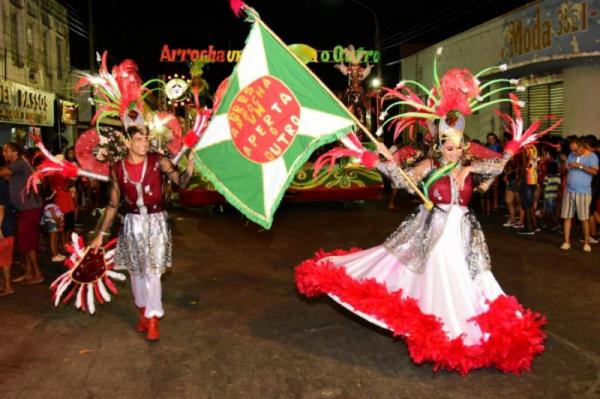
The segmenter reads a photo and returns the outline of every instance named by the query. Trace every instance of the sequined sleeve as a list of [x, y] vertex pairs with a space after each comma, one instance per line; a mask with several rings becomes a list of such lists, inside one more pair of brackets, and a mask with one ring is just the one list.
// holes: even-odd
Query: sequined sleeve
[[121, 191], [117, 176], [113, 166], [111, 169], [109, 177], [109, 195], [108, 202], [107, 206], [115, 209], [119, 207], [121, 198]]
[[[391, 180], [393, 188], [399, 188], [407, 190], [410, 194], [415, 192], [401, 173], [397, 164], [393, 161], [385, 161], [383, 162], [378, 162], [377, 167], [378, 170]], [[417, 184], [430, 172], [432, 164], [430, 160], [426, 160], [411, 168], [404, 169], [404, 171], [409, 178], [416, 184]]]
[[474, 185], [476, 190], [480, 192], [486, 192], [491, 186], [496, 178], [498, 176], [502, 173], [510, 157], [506, 156], [501, 159], [477, 160], [470, 165], [472, 174], [478, 175], [474, 179]]
[[101, 225], [100, 230], [102, 232], [107, 232], [111, 225], [117, 213], [117, 208], [119, 207], [121, 198], [121, 191], [117, 176], [114, 169], [115, 165], [111, 169], [109, 177], [109, 197], [107, 205], [103, 216]]
[[161, 156], [160, 161], [160, 166], [161, 170], [167, 177], [170, 181], [179, 187], [183, 189], [187, 187], [189, 183], [192, 175], [188, 173], [187, 170], [181, 174], [176, 167], [167, 157]]
[[479, 160], [474, 162], [470, 165], [471, 169], [471, 173], [482, 175], [485, 178], [493, 178], [501, 174], [508, 160], [504, 159], [497, 159]]

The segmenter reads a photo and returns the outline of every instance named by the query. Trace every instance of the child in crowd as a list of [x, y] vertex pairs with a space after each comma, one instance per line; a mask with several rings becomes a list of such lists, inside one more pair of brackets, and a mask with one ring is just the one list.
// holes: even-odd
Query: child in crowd
[[552, 230], [560, 230], [560, 224], [556, 213], [557, 205], [557, 199], [561, 185], [561, 178], [559, 172], [558, 164], [555, 162], [547, 162], [547, 173], [543, 180], [543, 193], [544, 197], [543, 208], [543, 215], [544, 221], [548, 223], [547, 226], [551, 226]]
[[54, 202], [55, 193], [53, 190], [52, 194], [44, 199], [45, 205], [42, 220], [49, 234], [49, 244], [52, 257], [52, 262], [61, 262], [65, 260], [65, 256], [59, 253], [58, 248], [59, 238], [60, 232], [62, 232], [64, 228], [64, 216], [61, 210]]
[[506, 184], [505, 195], [505, 202], [507, 206], [509, 214], [508, 221], [502, 225], [505, 227], [513, 227], [519, 229], [523, 229], [524, 213], [520, 203], [519, 191], [520, 179], [517, 173], [519, 159], [513, 158], [506, 164], [504, 178]]

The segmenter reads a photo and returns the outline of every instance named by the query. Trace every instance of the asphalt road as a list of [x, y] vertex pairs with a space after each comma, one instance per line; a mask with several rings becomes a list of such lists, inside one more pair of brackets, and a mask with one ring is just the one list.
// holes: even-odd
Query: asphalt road
[[[410, 361], [403, 343], [387, 332], [363, 322], [329, 300], [305, 300], [294, 291], [294, 266], [320, 248], [368, 247], [379, 244], [401, 222], [404, 211], [389, 213], [384, 201], [352, 205], [348, 210], [335, 203], [285, 204], [279, 209], [273, 228], [266, 232], [231, 210], [210, 214], [196, 209], [171, 211], [174, 236], [174, 269], [163, 278], [165, 317], [161, 323], [161, 341], [149, 344], [134, 328], [136, 314], [128, 283], [120, 283], [121, 294], [91, 316], [76, 311], [72, 304], [55, 309], [50, 302], [48, 284], [62, 268], [43, 261], [47, 282], [33, 287], [16, 286], [17, 294], [0, 299], [0, 398], [13, 398], [323, 398], [545, 398], [600, 397], [600, 245], [593, 248], [592, 254], [583, 253], [579, 244], [569, 252], [560, 251], [561, 237], [548, 233], [524, 238], [500, 226], [501, 215], [481, 219], [491, 252], [494, 275], [507, 293], [517, 296], [523, 305], [548, 315], [546, 351], [534, 361], [532, 372], [519, 376], [503, 374], [493, 369], [477, 370], [464, 377], [448, 372], [433, 373], [429, 365], [417, 366]], [[406, 211], [415, 205], [406, 201]]]

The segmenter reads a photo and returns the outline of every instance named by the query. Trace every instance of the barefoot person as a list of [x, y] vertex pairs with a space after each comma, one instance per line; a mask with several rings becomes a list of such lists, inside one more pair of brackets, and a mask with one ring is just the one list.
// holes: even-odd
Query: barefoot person
[[10, 200], [17, 212], [17, 246], [25, 262], [25, 273], [13, 281], [20, 281], [27, 285], [37, 284], [43, 282], [44, 278], [40, 270], [37, 251], [40, 231], [40, 224], [43, 208], [41, 200], [33, 191], [27, 192], [25, 188], [29, 177], [32, 173], [32, 168], [22, 155], [23, 151], [22, 147], [15, 143], [6, 143], [3, 147], [2, 153], [7, 166], [0, 168], [0, 176], [8, 178], [9, 184]]

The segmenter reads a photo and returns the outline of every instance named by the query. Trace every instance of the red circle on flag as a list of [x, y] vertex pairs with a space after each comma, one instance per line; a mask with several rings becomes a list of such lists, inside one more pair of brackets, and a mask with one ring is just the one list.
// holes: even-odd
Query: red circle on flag
[[272, 76], [265, 76], [257, 79], [239, 91], [231, 103], [227, 115], [233, 143], [242, 156], [253, 162], [266, 163], [275, 160], [282, 156], [292, 143], [297, 133], [300, 122], [300, 104], [287, 86], [278, 79]]

